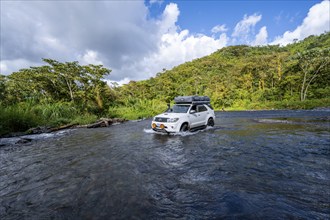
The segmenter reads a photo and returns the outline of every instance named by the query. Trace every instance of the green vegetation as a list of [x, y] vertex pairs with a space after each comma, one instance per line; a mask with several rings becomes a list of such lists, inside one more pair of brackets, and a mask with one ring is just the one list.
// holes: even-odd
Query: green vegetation
[[134, 102], [130, 103], [123, 104], [109, 108], [109, 110], [108, 115], [111, 117], [124, 118], [129, 120], [140, 119], [153, 116], [160, 113], [161, 112], [165, 111], [167, 108], [167, 104], [158, 100], [134, 99]]
[[270, 109], [308, 109], [325, 106], [330, 106], [330, 33], [326, 33], [319, 36], [311, 36], [302, 41], [282, 47], [275, 45], [271, 46], [253, 47], [242, 45], [223, 48], [208, 56], [188, 62], [168, 70], [159, 73], [153, 78], [137, 82], [133, 81], [126, 85], [110, 87], [102, 80], [112, 71], [100, 65], [92, 65], [82, 66], [77, 62], [70, 62], [62, 63], [49, 59], [43, 59], [46, 65], [27, 69], [23, 69], [8, 76], [0, 75], [0, 136], [10, 132], [23, 131], [39, 125], [56, 126], [73, 123], [82, 124], [90, 123], [101, 117], [119, 117], [127, 119], [135, 119], [149, 117], [165, 110], [167, 103], [172, 101], [176, 95], [206, 95], [210, 97], [216, 110], [224, 109], [229, 110]]
[[93, 114], [85, 113], [81, 112], [70, 103], [61, 103], [61, 102], [50, 104], [39, 104], [28, 102], [22, 102], [9, 106], [0, 105], [0, 136], [6, 134], [13, 132], [24, 132], [30, 128], [39, 126], [43, 125], [44, 126], [55, 127], [67, 124], [86, 124], [94, 122], [97, 120], [97, 116]]
[[29, 128], [42, 125], [53, 127], [71, 123], [82, 124], [90, 123], [94, 121], [100, 116], [104, 116], [114, 99], [112, 91], [106, 83], [102, 79], [111, 71], [99, 65], [99, 66], [94, 65], [82, 66], [75, 62], [61, 63], [57, 61], [49, 59], [44, 59], [47, 65], [39, 67], [32, 67], [28, 69], [23, 69], [8, 76], [4, 76], [0, 75], [0, 95], [1, 99], [0, 104], [0, 136], [12, 132], [25, 131]]
[[205, 95], [209, 96], [215, 109], [219, 110], [223, 108], [229, 110], [268, 109], [307, 109], [319, 106], [330, 106], [330, 34], [326, 33], [320, 36], [311, 36], [302, 41], [283, 47], [276, 45], [271, 46], [253, 47], [242, 45], [223, 48], [208, 56], [188, 62], [168, 70], [158, 73], [155, 78], [137, 82], [132, 82], [114, 90], [118, 95], [116, 100], [125, 106], [138, 100], [159, 100], [166, 103], [172, 101], [175, 96], [184, 95]]

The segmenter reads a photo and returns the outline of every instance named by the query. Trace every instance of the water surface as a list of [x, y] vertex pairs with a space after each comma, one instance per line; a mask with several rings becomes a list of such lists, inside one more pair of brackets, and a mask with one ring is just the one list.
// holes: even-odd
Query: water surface
[[285, 218], [302, 219], [330, 219], [330, 213], [330, 123], [330, 111], [256, 111], [254, 112], [218, 112], [215, 127], [193, 133], [174, 135], [155, 134], [149, 127], [151, 121], [147, 120], [116, 125], [108, 128], [68, 130], [64, 132], [32, 137], [31, 143], [15, 144], [15, 139], [0, 139], [0, 208], [0, 219], [223, 219], [281, 219]]

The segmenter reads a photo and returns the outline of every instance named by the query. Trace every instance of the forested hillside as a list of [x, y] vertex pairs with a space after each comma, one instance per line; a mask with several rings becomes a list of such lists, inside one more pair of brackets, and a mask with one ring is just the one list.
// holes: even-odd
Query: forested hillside
[[[126, 105], [142, 99], [151, 100], [160, 100], [164, 102], [170, 102], [175, 96], [182, 95], [206, 95], [210, 97], [215, 108], [232, 108], [236, 109], [257, 108], [272, 107], [277, 108], [274, 104], [279, 105], [283, 109], [287, 103], [287, 107], [294, 107], [291, 104], [307, 100], [324, 99], [329, 98], [330, 90], [330, 33], [319, 36], [311, 36], [302, 41], [283, 47], [277, 45], [273, 46], [252, 47], [244, 45], [225, 47], [208, 56], [185, 63], [176, 67], [171, 70], [164, 70], [155, 77], [144, 81], [132, 82], [117, 89], [119, 96], [118, 100]], [[298, 106], [304, 107], [298, 103]]]
[[254, 109], [311, 108], [323, 106], [330, 106], [330, 33], [326, 33], [319, 36], [311, 36], [302, 41], [283, 47], [277, 45], [254, 47], [243, 45], [225, 47], [208, 56], [185, 63], [170, 70], [164, 70], [152, 78], [119, 86], [110, 87], [102, 80], [112, 71], [101, 66], [92, 65], [82, 66], [77, 62], [69, 62], [63, 63], [50, 59], [43, 59], [47, 65], [23, 69], [8, 76], [0, 75], [0, 135], [13, 131], [23, 131], [33, 126], [43, 125], [56, 126], [69, 123], [88, 123], [100, 117], [122, 117], [128, 119], [133, 119], [149, 117], [164, 110], [167, 103], [172, 101], [176, 95], [205, 95], [209, 96], [215, 109]]

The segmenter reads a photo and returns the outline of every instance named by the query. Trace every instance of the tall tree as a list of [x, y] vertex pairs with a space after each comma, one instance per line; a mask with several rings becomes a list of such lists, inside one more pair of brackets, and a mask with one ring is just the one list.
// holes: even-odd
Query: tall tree
[[297, 53], [298, 64], [302, 72], [302, 79], [300, 95], [300, 100], [302, 101], [306, 100], [308, 90], [311, 84], [324, 70], [329, 69], [330, 59], [330, 48], [325, 48], [327, 49], [312, 49], [301, 53]]
[[0, 101], [1, 99], [0, 103], [2, 100], [3, 102], [6, 96], [5, 92], [6, 90], [6, 78], [5, 76], [0, 74]]

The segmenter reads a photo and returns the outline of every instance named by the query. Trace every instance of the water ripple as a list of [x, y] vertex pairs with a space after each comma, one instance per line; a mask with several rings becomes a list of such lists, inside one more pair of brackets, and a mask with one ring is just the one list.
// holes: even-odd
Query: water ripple
[[217, 112], [216, 127], [200, 131], [173, 135], [162, 135], [149, 130], [150, 120], [131, 122], [107, 128], [91, 129], [78, 129], [51, 136], [35, 136], [30, 143], [16, 144], [15, 140], [0, 140], [4, 143], [0, 149], [0, 219], [330, 219], [330, 177], [329, 173], [330, 139], [330, 130], [327, 111], [263, 111], [261, 112]]

